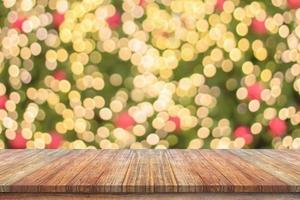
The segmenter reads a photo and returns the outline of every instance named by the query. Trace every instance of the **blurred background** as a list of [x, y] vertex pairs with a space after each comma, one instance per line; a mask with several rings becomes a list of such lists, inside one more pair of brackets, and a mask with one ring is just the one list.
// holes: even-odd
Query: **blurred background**
[[88, 148], [115, 149], [120, 148], [154, 148], [158, 149], [175, 148], [202, 148], [223, 149], [254, 148], [300, 149], [300, 48], [299, 44], [300, 32], [300, 0], [272, 0], [268, 1], [224, 0], [86, 0], [79, 1], [65, 0], [2, 0], [0, 6], [0, 148], [53, 148], [83, 149]]

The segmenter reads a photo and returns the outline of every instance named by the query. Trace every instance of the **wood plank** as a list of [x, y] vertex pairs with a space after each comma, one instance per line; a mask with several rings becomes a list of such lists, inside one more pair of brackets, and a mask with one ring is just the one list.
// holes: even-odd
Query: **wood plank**
[[251, 178], [247, 177], [247, 175], [237, 167], [229, 162], [228, 163], [228, 159], [224, 156], [224, 157], [220, 156], [215, 152], [217, 151], [209, 151], [205, 150], [203, 151], [199, 151], [199, 155], [200, 153], [212, 167], [213, 170], [217, 170], [218, 171], [225, 177], [230, 181], [233, 186], [233, 191], [229, 191], [232, 192], [249, 192], [260, 191], [260, 190], [259, 186], [255, 184], [255, 183]]
[[123, 186], [123, 182], [125, 178], [125, 176], [129, 168], [130, 163], [133, 158], [133, 152], [129, 150], [121, 150], [123, 151], [118, 151], [114, 157], [114, 162], [109, 166], [106, 169], [99, 178], [96, 183], [96, 185], [101, 187], [97, 187], [97, 192], [103, 192], [101, 193], [108, 192], [116, 192], [114, 193], [126, 192], [126, 186]]
[[255, 185], [259, 187], [257, 190], [259, 190], [262, 192], [281, 192], [288, 191], [289, 188], [287, 184], [279, 179], [273, 176], [269, 173], [246, 161], [238, 156], [237, 156], [229, 151], [225, 151], [217, 150], [217, 154], [221, 157], [226, 159], [229, 163], [233, 165], [247, 177], [252, 180]]
[[131, 193], [189, 193], [194, 192], [198, 193], [215, 192], [244, 192], [300, 192], [300, 151], [264, 150], [29, 150], [7, 151], [0, 151], [0, 192], [40, 193], [88, 193], [92, 194], [103, 193], [120, 193], [124, 194]]
[[57, 171], [53, 176], [43, 183], [43, 187], [39, 188], [41, 192], [68, 192], [73, 191], [71, 186], [70, 188], [68, 184], [68, 183], [72, 181], [77, 175], [79, 173], [84, 170], [84, 168], [88, 165], [90, 161], [94, 160], [96, 157], [95, 150], [87, 151], [82, 150], [82, 152], [76, 152], [77, 154], [74, 160], [67, 159], [70, 160], [64, 164], [63, 169], [64, 170], [61, 170]]
[[273, 150], [262, 149], [264, 150], [260, 150], [260, 152], [280, 162], [283, 162], [289, 165], [292, 165], [297, 168], [299, 165], [300, 167], [300, 154], [293, 154], [295, 153], [294, 151], [286, 150], [281, 150], [280, 153], [272, 151]]
[[20, 150], [13, 150], [7, 149], [9, 150], [0, 150], [0, 166], [5, 165], [7, 165], [9, 161], [10, 162], [15, 161], [19, 161], [20, 158], [22, 158], [23, 154], [26, 154], [30, 152], [30, 150], [26, 151]]
[[268, 157], [258, 151], [254, 150], [241, 150], [239, 151], [230, 151], [233, 153], [253, 164], [262, 169], [268, 172], [282, 181], [288, 184], [288, 188], [289, 188], [287, 192], [299, 192], [300, 190], [300, 178], [298, 174], [299, 172], [299, 167], [297, 172], [297, 170], [291, 170], [291, 165], [283, 164], [283, 162], [275, 161], [277, 160]]
[[[231, 182], [220, 172], [216, 170], [207, 162], [203, 156], [196, 151], [182, 151], [183, 155], [185, 158], [189, 163], [189, 164], [195, 172], [200, 178], [203, 182], [203, 192], [214, 192], [229, 191], [233, 191], [233, 186]], [[197, 189], [200, 190], [202, 189]]]
[[47, 165], [45, 165], [38, 170], [34, 171], [30, 174], [20, 179], [14, 183], [12, 183], [10, 188], [10, 192], [41, 192], [43, 189], [55, 191], [56, 190], [60, 191], [59, 185], [54, 185], [45, 187], [45, 183], [50, 179], [57, 173], [60, 171], [64, 171], [66, 173], [69, 173], [63, 169], [70, 161], [75, 161], [78, 155], [83, 154], [84, 150], [79, 151], [77, 150], [75, 151], [64, 151], [67, 152], [65, 154], [61, 153], [57, 159]]
[[194, 170], [190, 163], [187, 160], [184, 154], [183, 153], [184, 150], [180, 151], [176, 150], [169, 150], [168, 152], [168, 156], [169, 162], [174, 173], [177, 183], [177, 192], [202, 192], [204, 183], [203, 181]]
[[3, 165], [0, 169], [0, 185], [1, 183], [0, 190], [1, 192], [5, 192], [10, 191], [11, 185], [12, 184], [17, 181], [25, 177], [35, 171], [48, 164], [54, 160], [57, 159], [58, 156], [66, 154], [68, 152], [62, 151], [52, 150], [54, 151], [34, 151], [22, 152], [20, 153], [23, 157], [19, 159], [21, 161], [19, 162], [18, 163], [18, 159], [12, 162], [8, 161], [8, 165]]
[[124, 180], [123, 185], [126, 185], [127, 189], [125, 190], [128, 192], [136, 192], [134, 191], [143, 192], [175, 192], [177, 183], [166, 154], [166, 151], [158, 150], [147, 150], [147, 154], [143, 151], [138, 151], [134, 152], [135, 156], [135, 159], [132, 159]]
[[132, 192], [138, 191], [139, 192], [154, 192], [153, 185], [154, 187], [154, 182], [151, 176], [149, 153], [143, 155], [142, 156], [140, 152], [132, 152], [132, 155], [128, 164], [127, 169], [124, 175], [124, 179], [121, 184], [124, 186], [123, 191]]
[[275, 159], [271, 157], [270, 156], [265, 154], [261, 151], [253, 150], [253, 155], [254, 153], [256, 157], [258, 156], [263, 160], [267, 162], [273, 163], [275, 165], [279, 167], [281, 167], [290, 170], [290, 173], [297, 176], [299, 179], [300, 181], [300, 171], [298, 170], [298, 166], [294, 165], [290, 165], [290, 164], [286, 162], [286, 159]]
[[[154, 192], [177, 192], [177, 188], [178, 186], [177, 181], [168, 156], [167, 151], [163, 150], [151, 150], [152, 154], [149, 155], [150, 163], [150, 167], [151, 171], [150, 172], [150, 176], [153, 177], [154, 185]], [[154, 157], [153, 154], [157, 154], [157, 157]], [[143, 155], [142, 151], [141, 153], [141, 157]]]
[[6, 193], [7, 194], [0, 195], [0, 200], [56, 200], [60, 199], [67, 200], [184, 200], [245, 200], [300, 200], [300, 194], [296, 193], [280, 193], [275, 195], [272, 193], [167, 193], [155, 194], [157, 193], [149, 194], [75, 194], [53, 193], [43, 193], [45, 194], [37, 193], [14, 193], [10, 194]]
[[77, 192], [90, 193], [97, 192], [101, 191], [101, 185], [96, 184], [101, 175], [103, 175], [103, 174], [107, 168], [108, 168], [112, 165], [116, 155], [117, 155], [117, 151], [115, 150], [97, 150], [95, 154], [96, 156], [93, 160], [88, 163], [85, 169], [79, 172], [72, 180], [68, 182], [68, 191], [71, 192]]
[[[14, 151], [10, 150], [9, 151], [1, 153], [0, 156], [1, 157], [0, 164], [0, 169], [1, 167], [0, 173], [5, 173], [5, 170], [10, 169], [11, 166], [15, 166], [18, 163], [22, 163], [24, 160], [29, 158], [36, 154], [41, 153], [45, 153], [45, 152], [29, 150], [30, 151], [23, 151], [17, 150], [17, 152], [12, 152]], [[5, 155], [2, 155], [3, 154]]]

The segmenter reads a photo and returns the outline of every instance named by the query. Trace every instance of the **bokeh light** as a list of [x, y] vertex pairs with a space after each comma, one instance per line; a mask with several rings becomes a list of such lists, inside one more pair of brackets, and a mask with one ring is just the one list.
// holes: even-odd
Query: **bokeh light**
[[107, 149], [130, 148], [134, 149], [149, 148], [163, 149], [170, 148], [209, 148], [218, 149], [259, 148], [300, 149], [300, 2], [295, 0], [250, 1], [234, 0], [122, 0], [84, 0], [80, 1], [62, 0], [3, 0], [0, 5], [0, 148], [36, 148]]

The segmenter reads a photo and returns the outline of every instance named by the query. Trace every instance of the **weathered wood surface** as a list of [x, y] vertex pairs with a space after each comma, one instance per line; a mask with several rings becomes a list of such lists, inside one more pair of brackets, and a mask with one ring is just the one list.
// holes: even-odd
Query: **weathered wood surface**
[[300, 195], [297, 193], [242, 193], [162, 193], [140, 194], [77, 194], [55, 193], [3, 193], [0, 197], [1, 200], [299, 200]]
[[274, 150], [0, 150], [0, 193], [35, 193], [39, 192], [50, 193], [89, 193], [93, 194], [100, 193], [152, 193], [160, 192], [164, 193], [185, 192], [189, 193], [196, 192], [202, 193], [213, 192], [280, 192], [284, 193], [291, 192], [300, 192], [300, 151]]

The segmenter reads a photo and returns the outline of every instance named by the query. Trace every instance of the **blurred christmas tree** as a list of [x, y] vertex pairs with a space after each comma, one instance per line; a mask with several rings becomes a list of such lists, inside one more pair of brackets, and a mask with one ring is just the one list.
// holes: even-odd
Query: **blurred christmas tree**
[[62, 0], [3, 0], [0, 4], [0, 38], [1, 42], [0, 63], [0, 148], [295, 148], [300, 148], [300, 113], [299, 109], [300, 79], [300, 0], [254, 1], [228, 0], [128, 0], [121, 1], [95, 0], [72, 1]]

